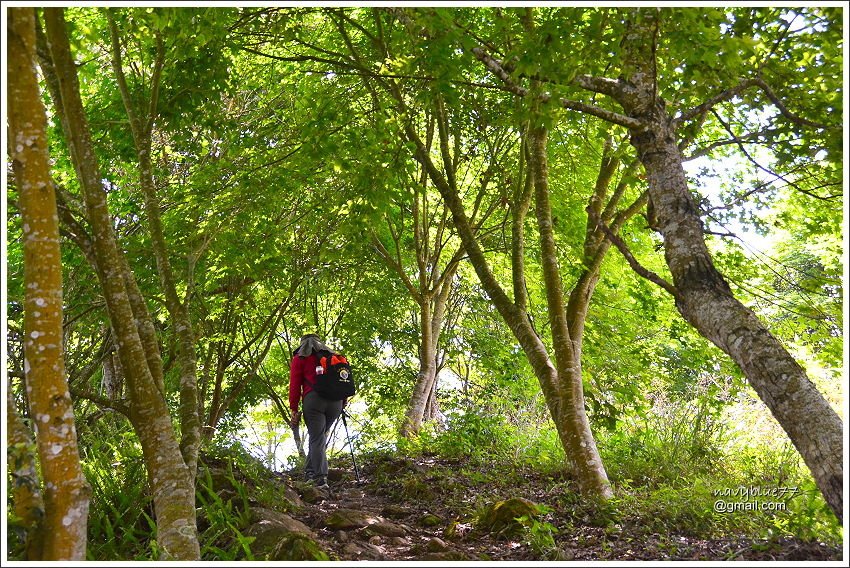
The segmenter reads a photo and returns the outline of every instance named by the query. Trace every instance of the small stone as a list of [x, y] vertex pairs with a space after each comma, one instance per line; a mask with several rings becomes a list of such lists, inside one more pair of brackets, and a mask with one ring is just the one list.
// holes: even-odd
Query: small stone
[[314, 504], [319, 502], [324, 499], [325, 495], [317, 487], [310, 485], [305, 484], [301, 490], [301, 497], [303, 501], [307, 503]]
[[367, 531], [369, 534], [385, 536], [405, 536], [409, 531], [397, 524], [387, 521], [381, 521], [368, 526], [363, 530]]
[[414, 510], [410, 508], [397, 505], [393, 504], [387, 504], [381, 511], [381, 515], [387, 517], [396, 519], [400, 519], [408, 516], [413, 514]]
[[377, 535], [370, 537], [368, 541], [369, 543], [374, 545], [378, 545], [382, 544], [382, 540], [381, 536]]
[[381, 560], [385, 558], [385, 553], [382, 547], [366, 542], [368, 543], [361, 543], [363, 550], [363, 554], [369, 558], [377, 560]]
[[447, 543], [441, 539], [437, 537], [432, 537], [425, 545], [425, 550], [429, 552], [443, 552], [449, 550], [449, 547]]
[[324, 521], [325, 526], [331, 529], [346, 530], [360, 528], [380, 522], [380, 519], [367, 512], [359, 510], [339, 508]]

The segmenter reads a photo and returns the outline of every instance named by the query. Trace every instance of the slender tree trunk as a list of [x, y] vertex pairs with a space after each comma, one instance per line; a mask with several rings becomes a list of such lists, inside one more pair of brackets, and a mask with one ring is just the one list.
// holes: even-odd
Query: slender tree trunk
[[682, 316], [702, 334], [725, 352], [738, 364], [753, 387], [787, 433], [812, 473], [819, 488], [838, 519], [842, 518], [843, 496], [843, 424], [837, 414], [780, 342], [766, 328], [753, 312], [734, 297], [726, 280], [715, 267], [704, 240], [704, 230], [697, 208], [689, 191], [672, 121], [656, 91], [654, 51], [653, 46], [658, 14], [655, 8], [637, 11], [623, 42], [624, 73], [629, 84], [614, 95], [629, 116], [641, 119], [646, 128], [632, 131], [631, 141], [645, 169], [658, 229], [664, 237], [665, 256], [677, 294], [676, 305]]
[[157, 50], [151, 80], [151, 90], [147, 111], [136, 109], [127, 86], [122, 65], [121, 46], [117, 26], [113, 18], [108, 14], [112, 44], [112, 64], [129, 120], [139, 163], [139, 178], [148, 228], [161, 285], [177, 339], [177, 350], [176, 357], [180, 373], [179, 381], [181, 438], [180, 446], [182, 455], [191, 475], [195, 477], [201, 438], [201, 427], [198, 409], [198, 392], [197, 363], [193, 328], [186, 303], [180, 301], [169, 257], [160, 214], [160, 202], [155, 186], [151, 156], [153, 121], [157, 114], [158, 95], [165, 56], [162, 39], [157, 35]]
[[[423, 421], [435, 421], [439, 424], [442, 424], [440, 410], [439, 401], [437, 397], [438, 388], [438, 381], [435, 376], [426, 404], [423, 416]], [[439, 375], [439, 367], [438, 365], [437, 376]]]
[[23, 225], [24, 281], [25, 376], [31, 417], [35, 426], [40, 468], [44, 483], [44, 518], [40, 524], [41, 560], [85, 560], [89, 488], [82, 472], [77, 444], [73, 408], [66, 378], [63, 351], [61, 259], [57, 208], [50, 171], [46, 131], [46, 115], [42, 103], [35, 68], [35, 12], [33, 8], [10, 8], [7, 33], [9, 51], [7, 75], [8, 87], [10, 148]]
[[[410, 141], [416, 145], [415, 157], [427, 171], [430, 178], [440, 192], [452, 215], [454, 223], [470, 261], [490, 299], [520, 344], [540, 384], [549, 409], [571, 464], [576, 471], [582, 492], [586, 495], [606, 499], [611, 496], [612, 492], [594, 444], [590, 449], [580, 446], [590, 432], [576, 431], [581, 423], [581, 415], [577, 412], [565, 412], [565, 406], [576, 401], [573, 387], [562, 389], [561, 380], [570, 378], [560, 376], [547, 351], [546, 347], [531, 325], [523, 302], [512, 303], [493, 273], [476, 237], [459, 194], [447, 180], [431, 159], [429, 153], [410, 122], [404, 124], [405, 133]], [[514, 276], [514, 297], [525, 298], [524, 278]], [[513, 265], [515, 270], [524, 263], [514, 256]], [[396, 98], [401, 104], [402, 112], [409, 112], [396, 92]], [[566, 367], [573, 365], [568, 356], [561, 360]], [[584, 455], [591, 458], [583, 462], [572, 458]], [[514, 253], [522, 248], [514, 243]], [[577, 444], [579, 453], [573, 454], [573, 448]], [[527, 190], [532, 190], [532, 186], [527, 186]], [[523, 234], [515, 228], [515, 233]]]
[[557, 258], [549, 197], [547, 148], [547, 132], [544, 126], [534, 126], [529, 133], [530, 157], [529, 166], [533, 174], [535, 193], [535, 208], [541, 244], [541, 256], [557, 373], [557, 395], [550, 404], [561, 439], [573, 464], [580, 486], [607, 499], [614, 495], [595, 442], [585, 410], [580, 352], [576, 353], [570, 336], [563, 290]]
[[[125, 257], [120, 255], [120, 270], [129, 298], [140, 338], [143, 344], [149, 370], [159, 390], [165, 395], [163, 368], [157, 335], [146, 304]], [[55, 111], [59, 117], [63, 131], [69, 139], [70, 127], [64, 112], [58, 76], [50, 54], [45, 35], [37, 21], [37, 47], [38, 55], [47, 88], [55, 104]], [[97, 274], [100, 281], [104, 279], [102, 268], [98, 265], [91, 238], [85, 234], [85, 230], [67, 212], [63, 212], [63, 222], [68, 222], [75, 227], [76, 241]]]
[[116, 353], [107, 353], [102, 364], [102, 383], [103, 395], [110, 400], [115, 401], [120, 399], [123, 391], [124, 375], [119, 359]]
[[195, 493], [191, 475], [182, 457], [171, 422], [171, 417], [162, 392], [150, 370], [144, 346], [139, 334], [126, 284], [121, 252], [116, 241], [90, 133], [80, 97], [76, 69], [71, 55], [62, 8], [46, 8], [45, 13], [48, 43], [59, 84], [61, 103], [68, 126], [68, 141], [73, 161], [83, 193], [102, 285], [122, 367], [125, 373], [131, 402], [130, 419], [140, 439], [152, 489], [157, 525], [157, 538], [163, 560], [197, 560], [200, 556], [195, 514]]
[[421, 429], [426, 407], [436, 376], [436, 337], [434, 336], [432, 316], [433, 302], [431, 297], [424, 296], [420, 305], [420, 352], [419, 356], [420, 368], [408, 406], [400, 432], [403, 437], [412, 437]]
[[[423, 423], [436, 413], [436, 385], [438, 369], [437, 356], [439, 341], [444, 323], [446, 309], [452, 288], [452, 281], [457, 270], [461, 251], [457, 251], [447, 263], [442, 274], [438, 268], [443, 251], [442, 236], [446, 228], [446, 214], [444, 210], [440, 223], [433, 223], [429, 216], [427, 193], [428, 175], [423, 168], [419, 182], [413, 193], [412, 208], [412, 222], [418, 277], [418, 287], [411, 282], [401, 264], [401, 245], [397, 233], [391, 228], [396, 251], [395, 258], [391, 255], [374, 233], [372, 239], [379, 255], [386, 265], [396, 273], [419, 306], [419, 370], [399, 432], [402, 437], [412, 437], [420, 431]], [[427, 136], [429, 148], [433, 138], [433, 120], [429, 124]]]
[[436, 396], [437, 375], [438, 371], [437, 356], [438, 345], [445, 321], [445, 314], [452, 286], [452, 280], [459, 264], [452, 261], [441, 279], [442, 284], [429, 292], [421, 295], [424, 304], [420, 309], [420, 371], [410, 401], [401, 432], [403, 436], [409, 437], [419, 432], [424, 421], [432, 419], [436, 416], [438, 402]]

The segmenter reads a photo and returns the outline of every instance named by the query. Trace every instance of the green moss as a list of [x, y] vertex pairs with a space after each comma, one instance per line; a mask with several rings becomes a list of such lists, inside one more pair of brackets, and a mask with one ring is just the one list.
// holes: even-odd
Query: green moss
[[477, 524], [480, 530], [496, 535], [507, 537], [515, 537], [524, 534], [525, 526], [519, 519], [529, 519], [538, 517], [541, 513], [540, 507], [533, 502], [520, 498], [511, 498], [496, 503], [487, 507], [481, 515]]
[[306, 535], [298, 533], [290, 533], [282, 538], [269, 556], [268, 560], [275, 561], [326, 561], [331, 560], [330, 555], [317, 543], [313, 539]]

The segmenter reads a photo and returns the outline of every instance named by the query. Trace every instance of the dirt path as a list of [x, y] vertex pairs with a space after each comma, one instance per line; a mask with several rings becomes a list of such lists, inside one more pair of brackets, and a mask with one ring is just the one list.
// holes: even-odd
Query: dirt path
[[330, 495], [316, 498], [310, 490], [303, 491], [302, 496], [315, 502], [306, 505], [299, 519], [313, 529], [322, 545], [341, 560], [468, 560], [482, 559], [465, 542], [463, 546], [445, 540], [443, 519], [413, 506], [396, 504], [383, 495], [376, 494], [372, 485], [368, 482], [357, 484], [350, 479], [338, 482], [332, 482]]
[[[304, 486], [294, 483], [306, 502], [297, 517], [314, 531], [322, 545], [340, 560], [430, 560], [434, 561], [487, 560], [726, 560], [841, 560], [841, 550], [821, 543], [789, 539], [756, 542], [751, 539], [703, 539], [671, 534], [646, 534], [636, 527], [579, 525], [564, 522], [564, 511], [550, 510], [536, 529], [552, 529], [548, 534], [495, 535], [475, 529], [475, 513], [485, 502], [507, 498], [511, 495], [488, 495], [486, 490], [493, 484], [470, 482], [468, 471], [451, 462], [435, 464], [432, 460], [397, 460], [367, 467], [358, 485], [351, 471], [335, 470], [332, 474], [330, 495], [318, 496]], [[542, 503], [553, 503], [552, 481], [528, 475], [523, 486], [512, 486], [509, 492]]]

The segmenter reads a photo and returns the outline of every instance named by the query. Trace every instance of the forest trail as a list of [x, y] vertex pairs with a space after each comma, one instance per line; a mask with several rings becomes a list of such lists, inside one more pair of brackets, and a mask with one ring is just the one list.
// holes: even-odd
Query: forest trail
[[[334, 559], [343, 561], [366, 560], [488, 561], [575, 560], [841, 560], [841, 549], [820, 543], [788, 538], [767, 541], [744, 538], [712, 539], [674, 532], [647, 531], [645, 526], [631, 522], [600, 522], [579, 505], [569, 506], [575, 495], [567, 495], [565, 480], [532, 472], [521, 472], [517, 475], [504, 474], [512, 481], [524, 479], [521, 485], [491, 485], [486, 478], [497, 473], [467, 468], [461, 461], [448, 459], [383, 457], [376, 463], [364, 464], [360, 484], [355, 481], [353, 470], [333, 469], [330, 473], [330, 492], [320, 495], [316, 489], [282, 474], [279, 482], [298, 491], [302, 501], [291, 515], [310, 529], [318, 544]], [[487, 506], [511, 498], [523, 498], [545, 505], [544, 513], [514, 530], [504, 524], [500, 530], [484, 530], [481, 519]]]
[[[314, 529], [323, 547], [341, 560], [475, 560], [469, 549], [445, 542], [439, 517], [429, 512], [395, 504], [384, 496], [375, 493], [375, 488], [368, 483], [356, 484], [348, 480], [334, 483], [330, 493], [304, 508], [303, 521]], [[433, 526], [427, 526], [431, 518]]]

